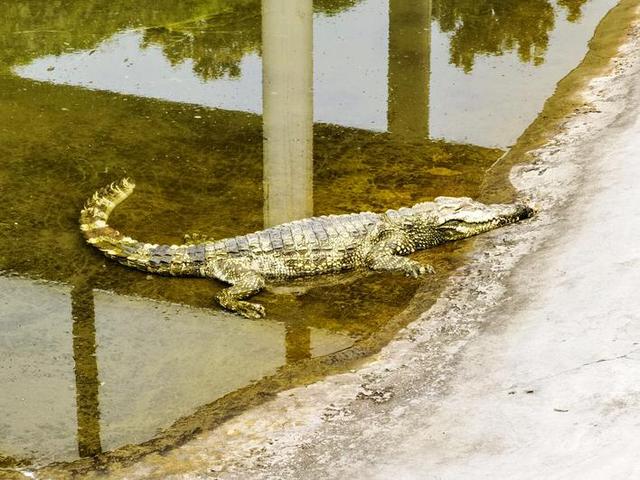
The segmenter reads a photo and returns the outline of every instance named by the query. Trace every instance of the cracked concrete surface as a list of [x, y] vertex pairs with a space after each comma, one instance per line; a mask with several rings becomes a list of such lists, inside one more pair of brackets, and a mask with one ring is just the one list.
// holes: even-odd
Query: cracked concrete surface
[[471, 261], [460, 270], [437, 303], [370, 362], [356, 370], [286, 392], [167, 453], [151, 455], [136, 465], [108, 471], [109, 478], [215, 479], [390, 479], [640, 479], [640, 417], [636, 414], [640, 405], [640, 197], [640, 30], [636, 29], [616, 60], [612, 74], [593, 80], [584, 95], [587, 105], [568, 118], [561, 132], [535, 153], [534, 163], [514, 169], [511, 179], [517, 188], [540, 207], [535, 220], [496, 231], [478, 239]]

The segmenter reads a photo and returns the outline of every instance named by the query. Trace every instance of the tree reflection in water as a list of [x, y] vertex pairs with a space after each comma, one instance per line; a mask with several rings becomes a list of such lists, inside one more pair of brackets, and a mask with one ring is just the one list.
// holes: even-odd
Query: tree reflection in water
[[261, 24], [259, 3], [237, 7], [232, 11], [218, 14], [206, 19], [201, 19], [176, 26], [163, 26], [146, 29], [144, 35], [143, 46], [158, 45], [172, 65], [177, 65], [188, 59], [193, 59], [193, 71], [204, 80], [210, 80], [226, 76], [234, 78], [240, 76], [240, 62], [245, 55], [252, 53], [259, 53], [261, 49]]
[[571, 22], [576, 22], [580, 20], [582, 15], [582, 7], [588, 0], [558, 0], [558, 4], [567, 10], [567, 20]]
[[[468, 72], [472, 71], [477, 56], [501, 55], [515, 50], [523, 63], [542, 64], [549, 44], [549, 36], [555, 25], [556, 11], [549, 0], [433, 0], [432, 7], [433, 17], [443, 31], [451, 34], [450, 62]], [[243, 3], [213, 16], [175, 25], [157, 27], [145, 30], [144, 45], [159, 45], [172, 64], [177, 64], [189, 59], [193, 60], [195, 73], [205, 80], [217, 79], [223, 76], [236, 77], [240, 75], [240, 62], [245, 54], [261, 52], [260, 11], [258, 2]], [[334, 15], [357, 4], [359, 0], [334, 0], [315, 3], [315, 11], [329, 15]], [[582, 7], [588, 0], [559, 0], [558, 5], [567, 10], [567, 18], [571, 23], [580, 20]], [[406, 21], [411, 23], [413, 18], [407, 17]]]
[[[556, 11], [548, 0], [433, 0], [433, 14], [442, 30], [451, 34], [450, 55], [450, 62], [468, 72], [472, 70], [477, 56], [492, 55], [500, 55], [515, 50], [523, 63], [542, 64], [549, 44], [549, 35], [554, 27]], [[587, 0], [560, 0], [559, 4], [568, 10], [568, 21], [575, 22], [580, 18], [582, 6]]]
[[[261, 35], [260, 0], [190, 0], [179, 2], [142, 0], [133, 7], [126, 2], [97, 0], [64, 3], [53, 8], [49, 2], [42, 0], [19, 0], [3, 8], [4, 22], [0, 22], [0, 61], [4, 66], [25, 63], [37, 56], [52, 54], [57, 55], [72, 50], [93, 48], [101, 41], [123, 29], [145, 27], [144, 46], [158, 45], [173, 64], [192, 59], [195, 72], [205, 80], [238, 75], [240, 62], [246, 54], [261, 52]], [[516, 50], [521, 61], [538, 65], [543, 62], [557, 13], [549, 0], [432, 0], [432, 14], [443, 32], [451, 33], [450, 62], [468, 72], [472, 71], [477, 55], [500, 55]], [[329, 16], [336, 15], [357, 5], [363, 0], [315, 0], [314, 11]], [[574, 23], [580, 20], [583, 6], [587, 0], [558, 0], [558, 5], [566, 11], [567, 20]]]

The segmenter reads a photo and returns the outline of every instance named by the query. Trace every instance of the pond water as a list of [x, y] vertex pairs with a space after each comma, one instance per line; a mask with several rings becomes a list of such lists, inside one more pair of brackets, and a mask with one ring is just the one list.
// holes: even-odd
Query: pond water
[[272, 287], [258, 297], [269, 313], [264, 321], [250, 321], [220, 310], [212, 300], [221, 285], [207, 280], [152, 277], [114, 264], [84, 244], [76, 220], [85, 199], [101, 186], [127, 175], [138, 184], [135, 194], [115, 211], [111, 223], [131, 236], [157, 243], [181, 243], [183, 233], [199, 232], [216, 238], [238, 235], [302, 216], [397, 208], [442, 195], [479, 197], [486, 172], [536, 116], [557, 82], [581, 61], [599, 19], [617, 2], [610, 0], [323, 0], [289, 18], [277, 0], [191, 0], [49, 2], [41, 0], [16, 0], [4, 6], [0, 27], [0, 201], [0, 460], [0, 467], [131, 458], [171, 446], [287, 386], [312, 380], [375, 351], [437, 296], [449, 272], [463, 261], [468, 241], [423, 253], [439, 274], [422, 281], [363, 272]]

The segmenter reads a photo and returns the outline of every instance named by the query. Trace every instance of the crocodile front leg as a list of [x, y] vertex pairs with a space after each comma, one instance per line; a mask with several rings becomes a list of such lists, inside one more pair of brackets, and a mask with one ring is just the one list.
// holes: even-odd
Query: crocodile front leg
[[385, 254], [371, 258], [368, 264], [369, 268], [376, 271], [401, 272], [410, 277], [416, 278], [427, 273], [436, 273], [432, 266], [428, 265], [425, 266], [414, 260], [396, 255], [389, 254]]
[[376, 242], [370, 250], [365, 258], [365, 263], [367, 267], [373, 270], [378, 271], [401, 272], [408, 276], [416, 278], [427, 273], [436, 273], [431, 265], [424, 265], [414, 260], [407, 258], [401, 255], [407, 255], [416, 251], [413, 243], [404, 232], [398, 230], [391, 232], [387, 231], [380, 240]]
[[224, 308], [242, 315], [246, 317], [255, 319], [264, 317], [266, 313], [264, 307], [259, 304], [246, 301], [243, 299], [253, 296], [263, 289], [265, 285], [265, 279], [260, 273], [250, 269], [243, 265], [242, 262], [235, 259], [229, 259], [216, 262], [213, 271], [216, 278], [232, 285], [225, 289], [217, 295], [217, 299], [220, 305]]

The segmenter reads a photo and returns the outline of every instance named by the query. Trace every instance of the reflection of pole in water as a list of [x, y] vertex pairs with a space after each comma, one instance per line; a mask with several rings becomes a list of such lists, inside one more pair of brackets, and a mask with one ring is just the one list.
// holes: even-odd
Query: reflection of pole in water
[[265, 227], [313, 215], [312, 135], [313, 131], [313, 17], [312, 0], [262, 0], [263, 75], [264, 193], [265, 197], [264, 216]]
[[311, 331], [309, 327], [296, 324], [286, 324], [286, 334], [285, 338], [286, 350], [286, 360], [288, 364], [305, 359], [311, 358]]
[[389, 0], [389, 60], [388, 83], [388, 131], [392, 134], [408, 138], [425, 138], [429, 136], [429, 108], [431, 32], [431, 0]]
[[99, 385], [96, 352], [95, 310], [92, 290], [87, 284], [75, 286], [72, 291], [73, 343], [73, 351], [75, 367], [76, 391], [77, 425], [78, 450], [80, 457], [92, 456], [101, 453], [100, 427], [99, 420]]

